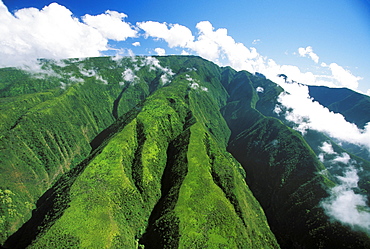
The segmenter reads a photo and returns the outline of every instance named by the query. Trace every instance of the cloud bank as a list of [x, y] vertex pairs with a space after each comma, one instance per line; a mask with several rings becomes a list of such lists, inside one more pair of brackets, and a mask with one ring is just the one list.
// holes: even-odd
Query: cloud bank
[[322, 201], [321, 205], [324, 209], [327, 215], [340, 222], [343, 224], [348, 225], [354, 229], [358, 229], [370, 233], [370, 209], [367, 204], [367, 197], [357, 193], [355, 191], [358, 187], [359, 176], [358, 175], [358, 171], [354, 166], [349, 166], [343, 176], [337, 176], [339, 184], [330, 190], [330, 196]]
[[[330, 142], [324, 142], [320, 148], [321, 152], [319, 156], [320, 161], [325, 164], [325, 165], [329, 171], [333, 168], [335, 173], [339, 168], [343, 173], [340, 175], [335, 176], [337, 182], [336, 186], [329, 190], [329, 197], [322, 200], [320, 204], [326, 214], [334, 220], [350, 226], [351, 228], [364, 231], [370, 234], [370, 208], [368, 205], [366, 196], [359, 193], [358, 183], [360, 179], [358, 173], [363, 170], [358, 165], [357, 161], [353, 159], [346, 153], [340, 153], [335, 152]], [[325, 171], [321, 173], [325, 174]]]
[[295, 129], [299, 131], [303, 134], [309, 129], [315, 130], [326, 133], [328, 135], [339, 140], [359, 145], [365, 146], [370, 151], [370, 124], [367, 124], [363, 130], [358, 128], [355, 124], [347, 122], [341, 114], [332, 112], [327, 108], [323, 106], [316, 101], [313, 101], [309, 95], [309, 91], [307, 86], [295, 83], [291, 84], [280, 82], [280, 84], [285, 90], [278, 98], [279, 105], [276, 107], [275, 112], [281, 114], [281, 110], [287, 110], [284, 114], [287, 120], [295, 123], [296, 125]]

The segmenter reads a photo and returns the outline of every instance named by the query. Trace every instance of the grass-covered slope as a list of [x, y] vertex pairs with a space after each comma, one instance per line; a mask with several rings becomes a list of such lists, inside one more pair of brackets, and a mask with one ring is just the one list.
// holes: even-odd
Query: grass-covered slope
[[[41, 78], [41, 73], [35, 75], [18, 70], [12, 69], [2, 71], [2, 82], [8, 86], [2, 90], [3, 95], [8, 96], [0, 99], [1, 120], [0, 133], [0, 196], [0, 241], [2, 242], [29, 218], [37, 200], [55, 181], [61, 175], [83, 160], [89, 153], [91, 149], [90, 143], [96, 135], [112, 123], [119, 116], [133, 108], [136, 104], [149, 95], [152, 82], [158, 82], [157, 78], [163, 74], [163, 70], [151, 61], [144, 58], [138, 58], [135, 62], [130, 58], [124, 58], [119, 63], [108, 58], [89, 58], [85, 60], [69, 60], [64, 62], [62, 66], [52, 63], [48, 66], [53, 69], [44, 70]], [[122, 75], [127, 69], [135, 70], [136, 78], [132, 79], [125, 79]], [[29, 89], [35, 81], [43, 82], [41, 90], [46, 90], [38, 93], [38, 88]], [[59, 85], [55, 87], [56, 78]], [[19, 79], [17, 73], [23, 76]]]
[[[332, 220], [325, 213], [321, 203], [336, 183], [331, 175], [317, 158], [323, 141], [329, 141], [325, 135], [309, 132], [310, 137], [305, 137], [287, 126], [274, 111], [279, 95], [283, 90], [273, 82], [244, 71], [237, 72], [229, 67], [222, 68], [201, 58], [192, 56], [168, 56], [164, 57], [101, 58], [73, 59], [62, 61], [43, 61], [39, 71], [31, 73], [14, 69], [0, 69], [0, 97], [0, 201], [0, 242], [7, 248], [279, 248], [365, 248], [370, 246], [370, 237]], [[366, 177], [358, 182], [361, 191], [367, 191], [369, 186]], [[369, 163], [360, 159], [363, 170], [359, 174], [366, 175]], [[337, 154], [346, 152], [333, 142]]]
[[[69, 176], [76, 180], [59, 183], [54, 187], [57, 191], [63, 184], [70, 185], [65, 187], [61, 197], [55, 196], [51, 203], [64, 202], [60, 199], [68, 199], [67, 203], [52, 213], [44, 212], [42, 206], [35, 211], [34, 219], [10, 239], [6, 246], [20, 248], [29, 244], [29, 248], [63, 248], [68, 247], [91, 248], [136, 248], [142, 244], [146, 248], [275, 248], [279, 247], [268, 225], [262, 209], [245, 183], [240, 165], [231, 156], [225, 149], [230, 132], [219, 111], [222, 95], [219, 100], [212, 96], [218, 94], [220, 84], [216, 85], [218, 78], [194, 70], [187, 73], [179, 73], [169, 85], [156, 91], [139, 106], [137, 112], [118, 120], [110, 129], [113, 135], [94, 151], [89, 159], [78, 166], [82, 169]], [[36, 224], [43, 225], [30, 236], [27, 231]], [[25, 241], [20, 240], [28, 235], [29, 239]]]

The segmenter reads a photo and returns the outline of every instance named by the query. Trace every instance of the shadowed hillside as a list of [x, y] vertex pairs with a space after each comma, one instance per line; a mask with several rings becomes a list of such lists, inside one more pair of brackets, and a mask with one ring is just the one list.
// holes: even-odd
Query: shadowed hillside
[[[322, 134], [310, 140], [291, 128], [274, 110], [279, 94], [284, 90], [271, 81], [244, 71], [238, 72], [229, 67], [222, 68], [199, 57], [187, 56], [170, 56], [166, 57], [131, 57], [114, 60], [109, 57], [64, 60], [60, 62], [42, 61], [42, 70], [36, 74], [15, 69], [1, 69], [0, 94], [1, 121], [0, 134], [0, 192], [1, 242], [5, 248], [243, 248], [343, 248], [351, 246], [364, 249], [370, 245], [370, 236], [330, 219], [321, 206], [322, 199], [328, 198], [330, 190], [338, 184], [330, 173], [321, 174], [327, 167], [318, 158], [317, 144], [322, 145]], [[367, 190], [366, 180], [362, 180], [360, 188]], [[366, 167], [368, 161], [361, 159]]]

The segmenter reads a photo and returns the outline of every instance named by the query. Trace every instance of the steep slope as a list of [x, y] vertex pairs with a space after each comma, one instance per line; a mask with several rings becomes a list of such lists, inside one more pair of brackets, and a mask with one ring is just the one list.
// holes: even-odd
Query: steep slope
[[359, 191], [365, 193], [370, 187], [368, 178], [369, 162], [351, 154], [322, 133], [310, 131], [304, 136], [289, 127], [290, 123], [274, 112], [282, 88], [263, 77], [253, 75], [245, 71], [237, 72], [229, 67], [221, 68], [201, 58], [192, 56], [168, 56], [164, 57], [138, 57], [115, 59], [109, 57], [65, 60], [60, 62], [42, 61], [42, 70], [34, 74], [12, 69], [1, 69], [0, 95], [1, 121], [0, 132], [0, 169], [3, 176], [0, 180], [0, 215], [1, 243], [7, 248], [144, 248], [279, 248], [320, 248], [366, 248], [370, 246], [370, 236], [329, 218], [321, 204], [340, 183], [332, 174], [345, 171], [332, 167], [333, 155], [320, 155], [323, 142], [329, 142], [337, 155], [348, 155], [352, 161], [356, 161], [359, 176]]
[[281, 91], [274, 83], [265, 81], [263, 88], [265, 93], [274, 93], [265, 95], [261, 92], [260, 99], [254, 89], [261, 84], [261, 79], [247, 73], [239, 72], [228, 82], [224, 83], [230, 94], [229, 102], [223, 109], [224, 116], [233, 134], [228, 149], [243, 166], [247, 173], [246, 181], [265, 211], [270, 225], [280, 244], [284, 248], [345, 248], [349, 247], [364, 248], [370, 245], [369, 236], [364, 233], [352, 231], [349, 227], [344, 226], [337, 222], [331, 223], [330, 218], [325, 214], [320, 202], [328, 196], [329, 189], [335, 185], [329, 172], [325, 175], [320, 173], [325, 169], [315, 154], [300, 134], [286, 126], [280, 120], [264, 115], [275, 116], [272, 112], [273, 108], [263, 108], [276, 102], [277, 93]]
[[[359, 129], [364, 129], [367, 123], [370, 122], [370, 97], [353, 91], [349, 89], [345, 88], [330, 88], [322, 86], [308, 86], [310, 96], [316, 101], [317, 101], [322, 105], [326, 107], [333, 112], [342, 114], [347, 121], [356, 124]], [[343, 142], [341, 142], [341, 146], [346, 150], [351, 153], [368, 161], [370, 161], [370, 154], [367, 149], [362, 146], [357, 145]]]
[[[177, 74], [169, 85], [156, 91], [141, 104], [138, 112], [118, 120], [111, 129], [113, 136], [100, 145], [87, 161], [79, 165], [82, 169], [71, 176], [76, 180], [68, 182], [62, 196], [51, 201], [57, 203], [68, 197], [69, 202], [51, 213], [45, 213], [39, 217], [43, 211], [42, 204], [35, 212], [34, 219], [9, 239], [6, 246], [14, 248], [21, 248], [31, 243], [30, 248], [63, 248], [67, 245], [83, 248], [100, 247], [119, 248], [134, 248], [141, 244], [148, 248], [202, 248], [207, 247], [250, 248], [255, 247], [278, 248], [276, 241], [267, 224], [263, 211], [244, 182], [240, 165], [224, 150], [230, 133], [219, 111], [221, 99], [226, 97], [226, 92], [220, 96], [220, 84], [217, 77], [210, 75], [200, 69]], [[20, 239], [28, 236], [26, 232], [37, 224], [44, 228], [32, 234], [26, 242]], [[218, 70], [213, 64], [202, 65], [203, 69], [208, 67]], [[212, 96], [218, 95], [220, 102]], [[49, 218], [53, 214], [58, 217]]]
[[[100, 132], [112, 123], [117, 115], [122, 115], [150, 94], [150, 87], [163, 73], [163, 69], [147, 58], [139, 58], [134, 63], [131, 58], [124, 58], [119, 63], [107, 58], [90, 58], [83, 60], [66, 60], [62, 66], [48, 62], [43, 66], [53, 68], [45, 71], [43, 75], [21, 73], [22, 80], [16, 84], [12, 81], [15, 69], [2, 71], [2, 79], [7, 83], [6, 92], [3, 88], [2, 95], [11, 95], [0, 99], [1, 118], [0, 139], [0, 196], [1, 200], [0, 209], [0, 241], [2, 242], [19, 227], [30, 218], [31, 212], [37, 200], [55, 181], [61, 175], [83, 160], [91, 150], [90, 142]], [[133, 70], [137, 68], [135, 81], [123, 77], [124, 70]], [[59, 80], [59, 86], [55, 88], [55, 80]], [[39, 83], [43, 87], [37, 88], [35, 82]], [[37, 93], [38, 89], [44, 90], [51, 89]]]
[[341, 113], [345, 117], [348, 122], [355, 123], [359, 128], [363, 129], [366, 123], [370, 122], [370, 97], [353, 91], [349, 89], [345, 88], [330, 88], [322, 86], [309, 86], [309, 93], [312, 98], [330, 110], [336, 113]]

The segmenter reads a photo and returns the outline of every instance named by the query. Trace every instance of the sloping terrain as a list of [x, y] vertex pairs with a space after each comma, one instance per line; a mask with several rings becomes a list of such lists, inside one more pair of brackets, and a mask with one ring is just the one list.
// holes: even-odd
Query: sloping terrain
[[[321, 203], [337, 183], [330, 173], [320, 174], [326, 167], [318, 158], [317, 146], [322, 144], [322, 133], [317, 140], [304, 138], [274, 112], [278, 96], [284, 90], [272, 82], [244, 71], [238, 72], [229, 67], [221, 68], [210, 62], [194, 56], [169, 56], [165, 57], [135, 57], [116, 60], [109, 57], [65, 60], [61, 62], [43, 61], [42, 71], [33, 74], [14, 69], [2, 69], [0, 86], [2, 118], [0, 133], [0, 193], [1, 243], [7, 248], [204, 248], [335, 248], [345, 247], [364, 248], [370, 246], [370, 239], [367, 234], [330, 219], [325, 213]], [[365, 179], [360, 187], [366, 191], [367, 187]], [[368, 161], [361, 159], [366, 168]]]
[[309, 93], [313, 98], [313, 99], [329, 109], [330, 110], [336, 113], [341, 113], [349, 122], [354, 123], [359, 127], [363, 129], [366, 124], [370, 121], [370, 97], [350, 90], [346, 88], [330, 88], [322, 86], [309, 86]]

